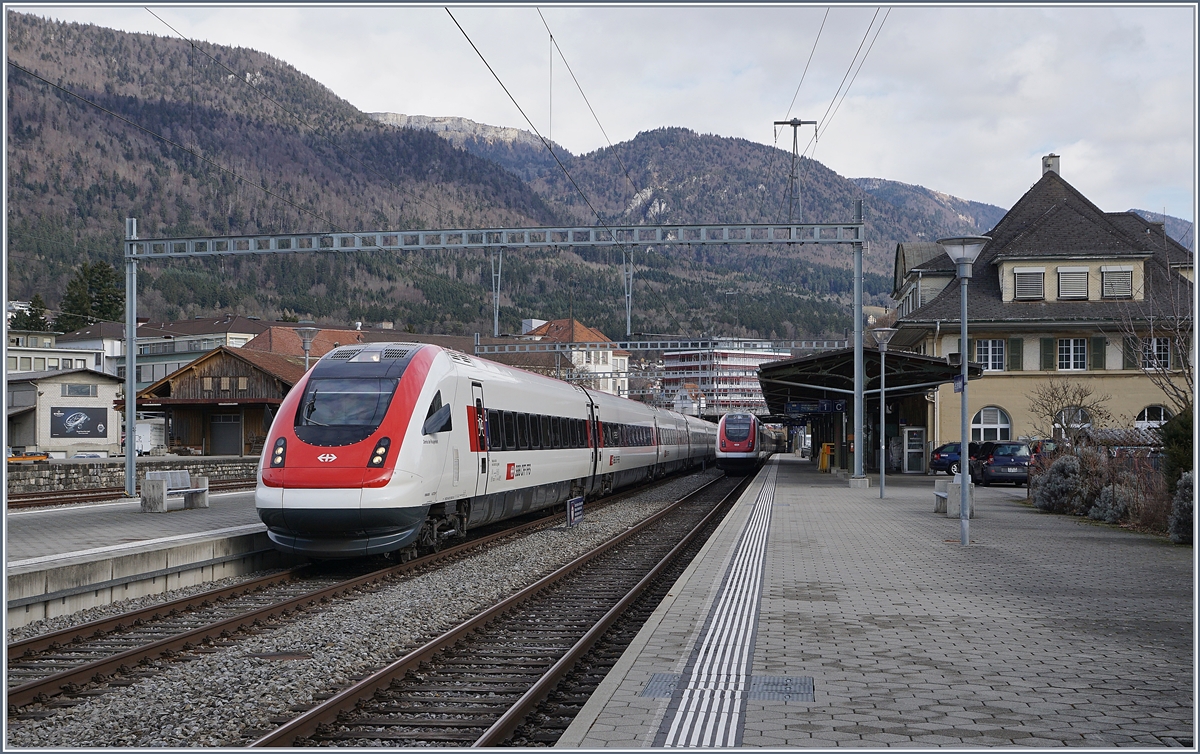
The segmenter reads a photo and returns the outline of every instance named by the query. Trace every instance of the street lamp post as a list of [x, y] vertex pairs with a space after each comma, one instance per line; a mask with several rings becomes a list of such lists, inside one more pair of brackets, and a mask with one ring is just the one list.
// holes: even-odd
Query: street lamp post
[[292, 329], [300, 336], [302, 343], [302, 347], [305, 357], [305, 371], [309, 371], [309, 356], [312, 343], [316, 336], [320, 331], [311, 320], [301, 320], [298, 324], [303, 326]]
[[886, 450], [885, 411], [885, 402], [886, 355], [887, 345], [891, 338], [899, 331], [895, 328], [881, 327], [871, 331], [879, 347], [881, 359], [880, 378], [880, 421], [879, 425], [880, 449], [880, 499], [884, 499], [887, 455]]
[[956, 265], [960, 286], [960, 318], [961, 330], [960, 355], [962, 392], [961, 405], [960, 483], [960, 524], [961, 546], [969, 545], [969, 483], [970, 476], [969, 461], [968, 370], [968, 359], [967, 284], [972, 275], [972, 266], [984, 245], [992, 239], [986, 236], [964, 236], [937, 240]]

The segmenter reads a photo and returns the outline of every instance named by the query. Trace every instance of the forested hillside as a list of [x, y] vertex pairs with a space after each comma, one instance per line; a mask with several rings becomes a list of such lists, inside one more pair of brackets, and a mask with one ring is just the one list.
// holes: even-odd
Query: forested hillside
[[[588, 200], [581, 198], [551, 158], [530, 139], [497, 140], [498, 129], [447, 117], [469, 131], [458, 137], [380, 123], [284, 62], [255, 51], [47, 20], [9, 12], [8, 125], [10, 298], [27, 299], [39, 292], [53, 312], [74, 270], [85, 261], [119, 262], [124, 217], [137, 217], [141, 237], [234, 233], [655, 222], [772, 222], [787, 219], [788, 152], [751, 142], [666, 127], [581, 157], [558, 152]], [[331, 322], [390, 320], [421, 333], [491, 331], [491, 262], [485, 254], [470, 253], [321, 255], [162, 261], [144, 264], [139, 275], [140, 314], [165, 319], [226, 311], [262, 316], [309, 316]], [[851, 326], [846, 306], [852, 286], [848, 247], [635, 249], [634, 331], [788, 337], [841, 335]], [[1004, 210], [878, 179], [846, 180], [815, 160], [803, 159], [799, 170], [804, 221], [848, 222], [855, 198], [866, 199], [868, 303], [886, 304], [895, 241], [987, 230]], [[502, 330], [515, 332], [521, 319], [575, 316], [615, 337], [625, 331], [619, 250], [574, 251], [507, 253], [503, 267]]]

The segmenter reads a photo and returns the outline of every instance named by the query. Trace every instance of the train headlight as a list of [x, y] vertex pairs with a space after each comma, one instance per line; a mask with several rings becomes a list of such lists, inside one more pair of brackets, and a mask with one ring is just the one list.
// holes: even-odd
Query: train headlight
[[390, 446], [390, 439], [385, 437], [377, 441], [368, 461], [367, 468], [381, 468], [385, 462]]
[[280, 468], [284, 466], [286, 453], [286, 438], [280, 437], [275, 441], [270, 463], [270, 468]]

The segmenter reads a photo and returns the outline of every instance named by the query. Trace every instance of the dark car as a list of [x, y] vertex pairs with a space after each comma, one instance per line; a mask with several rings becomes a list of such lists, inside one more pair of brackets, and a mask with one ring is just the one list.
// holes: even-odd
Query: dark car
[[[960, 467], [960, 442], [952, 442], [941, 445], [932, 452], [930, 458], [930, 469], [935, 472], [944, 471], [951, 475], [959, 473]], [[978, 447], [978, 443], [968, 443], [969, 457], [973, 458]]]
[[1022, 442], [1004, 441], [984, 442], [978, 449], [975, 456], [971, 461], [971, 478], [984, 486], [988, 486], [994, 482], [1007, 482], [1021, 487], [1029, 481], [1029, 467], [1032, 457], [1029, 446]]

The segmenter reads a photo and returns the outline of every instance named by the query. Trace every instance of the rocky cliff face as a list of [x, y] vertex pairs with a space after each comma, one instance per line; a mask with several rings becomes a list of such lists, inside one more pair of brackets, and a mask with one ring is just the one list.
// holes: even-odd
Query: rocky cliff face
[[[461, 117], [441, 116], [408, 115], [396, 113], [367, 113], [370, 117], [382, 123], [402, 128], [410, 128], [434, 132], [461, 148], [470, 139], [474, 138], [489, 144], [520, 144], [544, 149], [541, 140], [534, 134], [520, 129], [483, 124]], [[557, 144], [555, 149], [562, 149]]]

